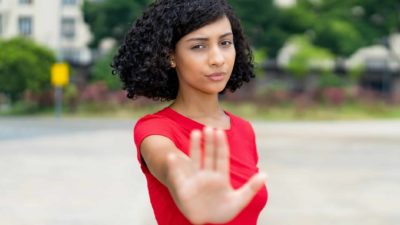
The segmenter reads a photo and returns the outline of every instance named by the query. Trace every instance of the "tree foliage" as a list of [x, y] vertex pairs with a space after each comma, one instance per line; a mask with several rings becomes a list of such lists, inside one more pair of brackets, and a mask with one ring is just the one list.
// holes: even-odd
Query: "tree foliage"
[[290, 33], [302, 33], [311, 37], [314, 44], [328, 49], [337, 55], [346, 56], [350, 55], [357, 49], [364, 46], [374, 44], [381, 42], [382, 38], [400, 30], [400, 2], [397, 0], [386, 0], [383, 2], [372, 0], [343, 0], [339, 1], [335, 0], [298, 0], [296, 6], [281, 11], [282, 17], [290, 27], [287, 31]]
[[141, 14], [144, 8], [148, 5], [151, 0], [113, 0], [95, 1], [91, 1], [85, 0], [83, 5], [83, 9], [84, 21], [89, 25], [90, 29], [93, 34], [93, 38], [91, 42], [90, 46], [96, 48], [100, 42], [104, 38], [111, 37], [120, 42], [123, 40], [124, 35], [127, 31], [132, 25], [133, 21]]
[[52, 51], [39, 45], [28, 39], [22, 38], [16, 38], [8, 40], [0, 40], [0, 92], [10, 96], [11, 100], [14, 101], [19, 99], [24, 91], [29, 90], [35, 93], [39, 93], [50, 89], [51, 86], [50, 81], [50, 70], [51, 66], [55, 61], [55, 56]]
[[284, 26], [282, 15], [277, 7], [274, 5], [272, 0], [228, 0], [241, 20], [241, 22], [246, 34], [249, 38], [252, 45], [257, 48], [266, 48], [269, 56], [275, 56], [279, 49], [285, 42], [289, 35]]
[[301, 77], [307, 75], [308, 72], [313, 69], [317, 69], [322, 70], [326, 73], [331, 70], [329, 63], [334, 60], [334, 55], [329, 51], [323, 48], [318, 47], [313, 45], [308, 39], [302, 36], [297, 36], [290, 39], [288, 42], [296, 46], [297, 50], [293, 56], [289, 63], [286, 67], [287, 70], [296, 76]]
[[118, 90], [122, 89], [120, 80], [116, 77], [111, 75], [112, 73], [112, 69], [110, 65], [111, 62], [115, 53], [115, 50], [114, 50], [98, 59], [93, 66], [91, 70], [92, 80], [95, 81], [104, 81], [107, 86], [110, 90]]
[[[336, 55], [347, 56], [360, 47], [379, 42], [382, 38], [400, 30], [400, 1], [394, 0], [377, 1], [373, 0], [297, 0], [297, 4], [288, 8], [278, 8], [274, 5], [273, 0], [228, 0], [241, 20], [242, 24], [254, 47], [267, 49], [268, 56], [275, 57], [278, 51], [290, 36], [302, 34], [308, 36], [315, 45], [328, 49]], [[118, 41], [122, 40], [124, 33], [128, 30], [135, 18], [139, 16], [151, 0], [116, 0], [90, 1], [86, 0], [83, 7], [85, 21], [89, 24], [94, 36], [92, 47], [96, 47], [101, 39], [107, 37], [112, 37]]]

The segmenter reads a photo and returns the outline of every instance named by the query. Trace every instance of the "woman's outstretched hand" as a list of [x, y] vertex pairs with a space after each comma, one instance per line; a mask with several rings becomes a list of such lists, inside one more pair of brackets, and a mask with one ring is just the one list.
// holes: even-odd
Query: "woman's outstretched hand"
[[[265, 176], [259, 173], [255, 175], [246, 183], [241, 188], [234, 190], [230, 183], [229, 168], [229, 148], [225, 132], [221, 130], [215, 130], [211, 128], [205, 128], [203, 132], [196, 130], [191, 133], [190, 160], [178, 159], [174, 153], [168, 156], [168, 174], [170, 183], [174, 188], [170, 189], [172, 195], [179, 208], [192, 224], [215, 223], [226, 223], [233, 219], [251, 200], [265, 182]], [[201, 150], [201, 143], [202, 135], [204, 140], [204, 154]]]

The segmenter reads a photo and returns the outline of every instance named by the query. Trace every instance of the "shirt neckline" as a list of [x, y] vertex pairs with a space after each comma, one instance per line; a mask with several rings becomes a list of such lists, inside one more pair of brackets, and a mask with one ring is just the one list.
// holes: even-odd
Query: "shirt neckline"
[[[162, 110], [163, 111], [171, 118], [177, 122], [190, 129], [197, 129], [202, 130], [205, 126], [205, 125], [181, 114], [173, 109], [169, 107], [167, 107]], [[229, 117], [230, 123], [230, 127], [227, 129], [222, 129], [226, 132], [231, 132], [233, 125], [233, 121], [232, 114], [224, 110], [224, 113]]]

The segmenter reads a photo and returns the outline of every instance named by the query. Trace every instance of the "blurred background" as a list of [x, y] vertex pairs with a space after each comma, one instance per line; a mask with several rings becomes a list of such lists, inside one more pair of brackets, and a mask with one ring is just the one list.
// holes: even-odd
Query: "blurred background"
[[[400, 2], [395, 0], [228, 0], [241, 20], [254, 52], [256, 78], [238, 91], [221, 96], [225, 108], [253, 122], [257, 134], [261, 168], [269, 173], [270, 200], [260, 219], [260, 224], [352, 224], [399, 224], [400, 172]], [[156, 111], [167, 105], [142, 98], [132, 101], [127, 98], [116, 76], [112, 76], [110, 66], [113, 56], [127, 31], [151, 0], [0, 0], [0, 223], [9, 225], [34, 224], [155, 224], [146, 190], [146, 183], [135, 158], [136, 151], [132, 139], [132, 127], [141, 115]]]

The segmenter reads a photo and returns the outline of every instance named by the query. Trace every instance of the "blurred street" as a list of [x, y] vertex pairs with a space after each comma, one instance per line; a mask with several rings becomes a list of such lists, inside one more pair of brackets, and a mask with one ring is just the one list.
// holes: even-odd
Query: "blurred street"
[[[132, 137], [133, 120], [81, 119], [64, 119], [60, 121], [47, 118], [0, 118], [0, 224], [5, 225], [155, 225], [147, 193], [145, 180], [136, 161], [136, 152]], [[256, 132], [260, 161], [260, 168], [268, 173], [269, 201], [259, 220], [259, 225], [396, 225], [400, 223], [399, 205], [400, 199], [400, 120], [394, 121], [312, 122], [269, 122], [253, 121]]]

